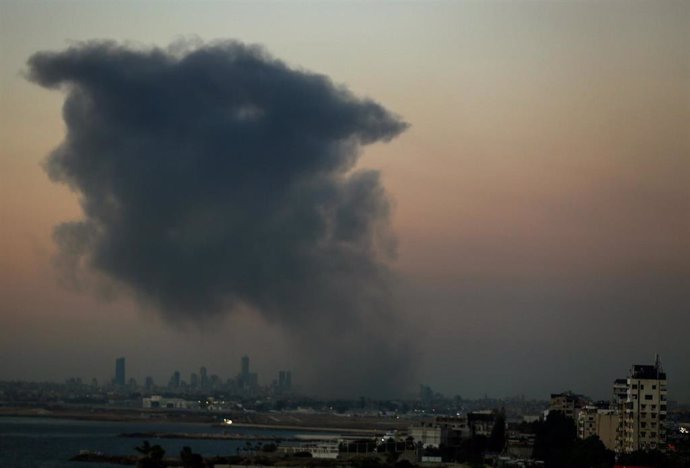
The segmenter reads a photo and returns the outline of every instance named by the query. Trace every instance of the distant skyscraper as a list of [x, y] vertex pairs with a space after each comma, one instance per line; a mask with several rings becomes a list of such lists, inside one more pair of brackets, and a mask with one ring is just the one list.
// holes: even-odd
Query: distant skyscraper
[[258, 385], [258, 375], [255, 373], [251, 373], [250, 370], [249, 358], [246, 354], [241, 359], [241, 370], [237, 380], [240, 388], [246, 391], [251, 391], [256, 389]]
[[243, 355], [241, 359], [241, 376], [246, 379], [250, 372], [249, 362], [249, 358], [247, 355]]
[[195, 373], [191, 373], [190, 378], [190, 387], [193, 389], [197, 389], [199, 386], [199, 378], [197, 374]]
[[115, 373], [115, 377], [114, 381], [115, 385], [120, 386], [125, 386], [125, 357], [121, 357], [116, 359]]
[[278, 375], [277, 388], [278, 392], [289, 392], [291, 389], [291, 371], [284, 371], [280, 370]]
[[168, 386], [171, 388], [176, 389], [180, 387], [180, 373], [179, 371], [175, 371], [171, 377]]
[[209, 387], [209, 380], [206, 367], [202, 366], [200, 369], [200, 388], [205, 389]]

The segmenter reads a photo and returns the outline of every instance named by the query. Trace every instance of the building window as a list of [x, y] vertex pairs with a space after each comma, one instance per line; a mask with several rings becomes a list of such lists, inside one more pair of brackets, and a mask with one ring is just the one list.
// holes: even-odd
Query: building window
[[657, 385], [652, 385], [652, 389], [655, 390], [657, 387]]
[[649, 394], [647, 395], [645, 395], [645, 400], [652, 400], [653, 398], [653, 396]]

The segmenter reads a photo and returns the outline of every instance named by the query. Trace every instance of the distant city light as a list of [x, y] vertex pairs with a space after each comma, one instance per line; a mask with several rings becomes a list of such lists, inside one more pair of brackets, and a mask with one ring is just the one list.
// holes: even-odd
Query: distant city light
[[690, 433], [690, 430], [684, 427], [680, 427], [680, 432], [684, 434], [686, 434]]
[[231, 425], [233, 423], [231, 419], [227, 419], [227, 418], [223, 420], [223, 423], [227, 425]]

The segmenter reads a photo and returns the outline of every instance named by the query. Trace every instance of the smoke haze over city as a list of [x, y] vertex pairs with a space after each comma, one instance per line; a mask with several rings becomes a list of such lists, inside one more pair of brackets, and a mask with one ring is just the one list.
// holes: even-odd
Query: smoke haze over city
[[658, 352], [669, 376], [669, 398], [687, 401], [690, 394], [690, 185], [689, 4], [663, 2], [420, 3], [214, 3], [197, 10], [189, 2], [163, 6], [153, 3], [140, 10], [121, 3], [3, 2], [0, 17], [0, 139], [0, 218], [3, 226], [0, 251], [0, 380], [112, 379], [115, 358], [127, 356], [128, 375], [165, 382], [174, 370], [189, 372], [203, 366], [224, 377], [238, 374], [242, 355], [249, 354], [261, 379], [290, 368], [295, 381], [316, 393], [389, 395], [413, 393], [421, 382], [447, 394], [471, 397], [525, 394], [539, 399], [566, 388], [600, 398], [609, 397], [612, 382], [634, 363], [651, 363]]
[[315, 391], [336, 394], [394, 394], [411, 362], [411, 343], [399, 342], [403, 322], [395, 313], [387, 262], [395, 249], [389, 226], [389, 204], [376, 170], [353, 170], [361, 145], [393, 138], [407, 126], [372, 100], [358, 100], [342, 87], [336, 88], [326, 77], [290, 69], [259, 48], [229, 41], [187, 50], [181, 42], [167, 49], [138, 50], [103, 42], [79, 44], [61, 53], [38, 53], [29, 60], [29, 78], [46, 87], [66, 86], [69, 91], [63, 113], [68, 131], [64, 142], [49, 156], [46, 166], [52, 179], [68, 184], [80, 194], [85, 220], [60, 224], [53, 235], [59, 247], [57, 261], [68, 281], [80, 286], [90, 274], [101, 273], [170, 320], [197, 323], [246, 306], [280, 328], [311, 363], [307, 371]]

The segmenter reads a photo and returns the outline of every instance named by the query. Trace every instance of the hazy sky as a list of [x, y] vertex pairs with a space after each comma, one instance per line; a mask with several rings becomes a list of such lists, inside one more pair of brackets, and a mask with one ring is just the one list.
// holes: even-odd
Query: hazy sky
[[52, 262], [57, 250], [51, 236], [55, 225], [82, 218], [78, 195], [49, 179], [41, 164], [64, 137], [63, 92], [45, 89], [25, 79], [27, 58], [38, 51], [62, 51], [78, 40], [111, 39], [136, 46], [165, 46], [181, 38], [232, 39], [264, 45], [271, 54], [295, 68], [325, 74], [358, 96], [371, 98], [411, 125], [393, 141], [364, 147], [358, 167], [377, 170], [392, 202], [392, 225], [397, 241], [397, 256], [390, 266], [398, 276], [396, 321], [409, 332], [411, 360], [415, 371], [406, 391], [423, 382], [447, 394], [547, 397], [550, 392], [570, 389], [600, 398], [609, 397], [612, 379], [624, 376], [633, 363], [651, 363], [658, 352], [668, 373], [670, 398], [690, 401], [690, 46], [690, 2], [607, 2], [17, 2], [0, 1], [0, 356], [0, 379], [62, 380], [65, 376], [111, 378], [116, 356], [127, 356], [129, 373], [140, 380], [150, 374], [163, 383], [176, 368], [185, 375], [203, 365], [224, 378], [238, 372], [240, 355], [247, 352], [264, 383], [279, 369], [292, 368], [296, 382], [311, 366], [279, 325], [248, 309], [194, 325], [168, 322], [153, 310], [144, 310], [127, 294], [79, 292], [62, 287]]

